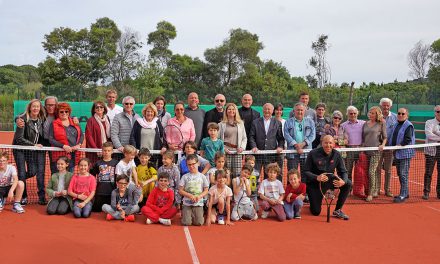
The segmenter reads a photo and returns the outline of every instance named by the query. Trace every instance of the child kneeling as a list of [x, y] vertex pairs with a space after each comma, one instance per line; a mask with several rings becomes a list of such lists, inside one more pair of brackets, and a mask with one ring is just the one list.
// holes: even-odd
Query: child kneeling
[[164, 225], [171, 225], [171, 219], [176, 215], [177, 211], [176, 207], [173, 206], [174, 200], [174, 190], [168, 187], [169, 183], [170, 176], [167, 172], [163, 172], [158, 174], [158, 186], [153, 189], [149, 195], [146, 204], [142, 209], [142, 213], [146, 218], [146, 224], [151, 224], [159, 222]]
[[249, 179], [253, 170], [252, 166], [248, 165], [243, 165], [240, 176], [233, 179], [233, 188], [235, 205], [232, 211], [231, 215], [232, 221], [237, 221], [243, 218], [253, 220], [257, 220], [258, 216], [253, 202], [250, 198], [252, 193], [251, 188], [251, 184]]
[[216, 222], [221, 225], [232, 225], [230, 218], [231, 210], [230, 206], [232, 194], [232, 190], [226, 185], [227, 179], [227, 173], [223, 170], [217, 170], [215, 173], [216, 182], [218, 182], [210, 188], [208, 193], [209, 195], [208, 208], [206, 222], [207, 227], [212, 223]]
[[270, 210], [274, 211], [279, 221], [283, 221], [287, 218], [283, 208], [284, 190], [282, 183], [277, 179], [280, 169], [277, 163], [271, 163], [267, 165], [267, 170], [268, 178], [263, 181], [259, 188], [258, 192], [262, 200], [261, 206], [263, 210], [261, 216], [263, 219], [268, 217]]
[[102, 211], [107, 213], [106, 218], [108, 220], [122, 220], [130, 222], [134, 222], [135, 220], [134, 214], [139, 212], [138, 200], [140, 195], [136, 188], [133, 184], [129, 184], [129, 177], [124, 174], [117, 176], [116, 180], [117, 184], [117, 188], [112, 191], [111, 200], [111, 205], [105, 203], [102, 207]]
[[295, 218], [296, 219], [301, 219], [301, 210], [303, 206], [303, 201], [305, 197], [306, 193], [306, 184], [302, 183], [296, 169], [291, 169], [288, 173], [288, 180], [290, 184], [287, 185], [286, 190], [284, 204], [284, 209], [286, 214], [286, 218], [289, 219]]

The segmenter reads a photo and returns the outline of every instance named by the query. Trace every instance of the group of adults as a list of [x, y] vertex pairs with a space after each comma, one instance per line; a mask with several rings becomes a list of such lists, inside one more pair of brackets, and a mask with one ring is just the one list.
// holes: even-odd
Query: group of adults
[[[256, 155], [261, 150], [275, 150], [272, 155], [257, 155], [255, 167], [258, 171], [270, 162], [278, 162], [282, 168], [284, 157], [281, 153], [284, 149], [296, 151], [286, 155], [288, 169], [300, 167], [302, 181], [313, 185], [328, 178], [311, 173], [317, 168], [322, 173], [335, 165], [323, 167], [328, 162], [335, 162], [334, 158], [325, 161], [331, 155], [340, 155], [344, 163], [339, 172], [341, 182], [336, 183], [334, 187], [344, 187], [350, 192], [353, 167], [359, 156], [359, 152], [335, 153], [332, 148], [378, 147], [378, 151], [367, 151], [369, 186], [365, 201], [370, 201], [380, 194], [381, 178], [381, 168], [385, 169], [385, 195], [392, 196], [390, 182], [393, 159], [397, 165], [397, 170], [401, 185], [400, 194], [394, 198], [394, 202], [403, 202], [408, 196], [408, 176], [410, 160], [414, 155], [414, 149], [382, 150], [386, 146], [402, 146], [415, 144], [414, 126], [408, 121], [409, 111], [404, 108], [399, 108], [397, 114], [391, 112], [392, 100], [383, 97], [378, 105], [369, 109], [367, 121], [358, 120], [359, 110], [353, 106], [348, 107], [346, 113], [348, 120], [343, 122], [344, 117], [341, 111], [334, 111], [330, 117], [326, 117], [326, 105], [320, 102], [313, 110], [309, 105], [309, 93], [302, 92], [287, 121], [283, 119], [283, 105], [267, 103], [263, 105], [262, 117], [252, 106], [253, 102], [251, 94], [243, 95], [240, 109], [233, 103], [227, 103], [224, 95], [218, 93], [214, 99], [215, 107], [207, 112], [200, 108], [198, 94], [193, 92], [188, 95], [187, 108], [183, 102], [174, 103], [174, 118], [166, 110], [166, 100], [162, 95], [144, 106], [140, 115], [134, 112], [135, 99], [129, 95], [122, 99], [122, 107], [116, 104], [118, 94], [114, 89], [106, 92], [106, 103], [99, 101], [94, 102], [91, 111], [91, 116], [87, 122], [85, 135], [81, 130], [77, 119], [72, 117], [72, 109], [68, 103], [58, 103], [57, 98], [48, 95], [44, 101], [44, 106], [36, 98], [27, 105], [25, 113], [16, 118], [17, 126], [13, 144], [33, 146], [51, 146], [61, 148], [65, 151], [48, 152], [51, 162], [51, 173], [56, 172], [56, 159], [61, 155], [68, 155], [71, 161], [69, 168], [72, 170], [78, 160], [78, 149], [86, 138], [86, 148], [100, 149], [105, 142], [111, 141], [116, 149], [122, 151], [125, 145], [130, 144], [138, 148], [147, 148], [151, 150], [182, 150], [182, 142], [193, 141], [198, 145], [203, 137], [208, 136], [207, 125], [212, 122], [219, 123], [219, 138], [224, 142], [226, 154], [240, 153], [245, 150], [252, 150]], [[14, 151], [14, 156], [17, 162], [19, 178], [23, 180], [36, 175], [40, 205], [45, 203], [44, 176], [45, 151]], [[426, 164], [424, 198], [429, 196], [432, 171], [440, 156], [439, 147], [426, 149]], [[440, 106], [435, 106], [436, 118], [426, 122], [427, 142], [439, 142]], [[241, 155], [227, 155], [227, 161], [233, 176], [240, 175], [241, 164]], [[169, 125], [177, 126], [182, 134], [165, 133], [164, 129]], [[313, 151], [308, 154], [305, 150], [320, 149], [326, 154], [317, 160]], [[100, 157], [98, 152], [86, 154], [94, 162]], [[308, 157], [316, 163], [312, 166], [305, 161]], [[328, 146], [324, 147], [324, 138]], [[439, 193], [439, 180], [437, 188]]]

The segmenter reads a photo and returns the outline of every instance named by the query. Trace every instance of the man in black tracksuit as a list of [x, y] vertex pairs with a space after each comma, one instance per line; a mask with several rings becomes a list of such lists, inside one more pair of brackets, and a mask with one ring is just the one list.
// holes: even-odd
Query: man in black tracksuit
[[[307, 192], [310, 203], [310, 210], [312, 214], [316, 216], [320, 214], [323, 196], [320, 190], [320, 184], [322, 184], [322, 190], [324, 194], [329, 189], [339, 188], [340, 191], [333, 216], [342, 219], [347, 220], [350, 218], [341, 210], [349, 194], [352, 184], [348, 178], [346, 169], [341, 155], [338, 151], [334, 150], [334, 138], [328, 135], [322, 138], [321, 147], [320, 147], [309, 152], [304, 167], [305, 174], [307, 179]], [[335, 169], [337, 173], [335, 174]]]

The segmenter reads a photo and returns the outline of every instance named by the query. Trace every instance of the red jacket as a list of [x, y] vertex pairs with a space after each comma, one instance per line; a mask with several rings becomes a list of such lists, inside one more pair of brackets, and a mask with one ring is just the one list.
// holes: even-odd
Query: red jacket
[[306, 184], [305, 184], [301, 182], [297, 189], [293, 189], [293, 188], [290, 183], [286, 186], [285, 198], [285, 202], [287, 202], [287, 197], [291, 192], [292, 194], [292, 195], [290, 199], [291, 202], [289, 203], [293, 203], [294, 200], [301, 194], [305, 195], [306, 191]]
[[[69, 145], [67, 137], [65, 128], [62, 123], [61, 119], [58, 118], [53, 121], [53, 135], [55, 140], [63, 144], [64, 145]], [[52, 154], [52, 162], [56, 162], [59, 157], [64, 156], [70, 156], [64, 151], [54, 151]], [[73, 123], [73, 121], [69, 116], [69, 123], [76, 128], [77, 132], [77, 144], [81, 143], [79, 142], [81, 137], [81, 130], [79, 126]], [[78, 151], [76, 151], [75, 154], [75, 163], [77, 164], [79, 161], [80, 156]]]

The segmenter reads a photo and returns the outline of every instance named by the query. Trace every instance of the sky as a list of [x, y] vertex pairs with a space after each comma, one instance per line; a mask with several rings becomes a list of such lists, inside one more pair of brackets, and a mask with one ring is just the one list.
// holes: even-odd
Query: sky
[[[330, 47], [327, 54], [327, 59], [331, 69], [331, 83], [354, 82], [356, 87], [365, 82], [387, 83], [395, 80], [404, 81], [412, 78], [408, 75], [407, 55], [416, 42], [420, 41], [429, 44], [440, 38], [440, 0], [310, 0], [304, 1], [290, 0], [224, 0], [220, 1], [198, 0], [164, 0], [160, 1], [140, 0], [78, 0], [74, 1], [60, 0], [0, 0], [0, 65], [11, 64], [17, 65], [30, 64], [35, 66], [47, 56], [41, 44], [45, 34], [49, 34], [56, 27], [68, 27], [74, 29], [89, 28], [98, 18], [107, 17], [115, 21], [121, 30], [128, 28], [137, 31], [145, 44], [148, 33], [154, 31], [157, 23], [164, 20], [172, 23], [177, 28], [177, 37], [171, 43], [170, 49], [176, 53], [202, 58], [205, 50], [219, 46], [227, 37], [230, 29], [241, 28], [258, 35], [265, 48], [259, 54], [263, 60], [273, 59], [286, 67], [292, 76], [305, 76], [313, 73], [313, 69], [306, 64], [312, 55], [311, 45], [321, 33], [328, 35]], [[145, 55], [148, 51], [148, 47], [144, 47]]]

